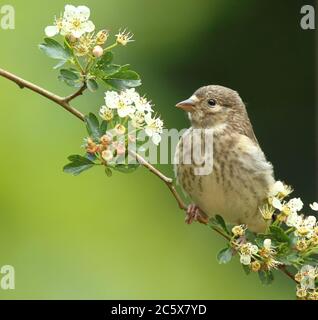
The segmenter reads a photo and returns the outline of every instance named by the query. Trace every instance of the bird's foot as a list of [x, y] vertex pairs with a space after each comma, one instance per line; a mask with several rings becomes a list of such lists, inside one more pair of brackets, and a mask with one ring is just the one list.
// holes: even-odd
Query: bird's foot
[[185, 221], [187, 224], [191, 224], [195, 221], [197, 221], [203, 224], [207, 224], [209, 220], [209, 219], [206, 214], [201, 211], [199, 207], [198, 207], [194, 204], [190, 204], [187, 209], [187, 213], [186, 216]]

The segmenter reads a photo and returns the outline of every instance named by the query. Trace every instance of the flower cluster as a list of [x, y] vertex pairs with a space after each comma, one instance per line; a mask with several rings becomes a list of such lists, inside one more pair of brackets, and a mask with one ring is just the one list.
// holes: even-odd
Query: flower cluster
[[[318, 246], [318, 229], [316, 216], [311, 215], [306, 217], [302, 214], [298, 213], [303, 209], [303, 201], [299, 198], [295, 198], [285, 201], [285, 197], [291, 193], [291, 188], [285, 185], [281, 182], [277, 181], [270, 192], [268, 200], [269, 204], [265, 210], [263, 207], [263, 216], [269, 211], [273, 212], [279, 222], [284, 224], [291, 229], [294, 234], [296, 242], [296, 249], [302, 252], [306, 252]], [[318, 211], [318, 204], [316, 203], [310, 204], [311, 210]]]
[[141, 97], [135, 89], [131, 88], [132, 89], [127, 89], [119, 93], [115, 91], [107, 91], [105, 95], [105, 105], [101, 107], [99, 113], [102, 119], [110, 122], [117, 114], [121, 122], [129, 122], [135, 131], [144, 130], [147, 136], [151, 137], [154, 144], [158, 145], [161, 140], [161, 136], [163, 129], [163, 121], [158, 117], [153, 116], [153, 109], [151, 104], [145, 97]]
[[318, 270], [317, 266], [306, 265], [305, 264], [295, 276], [295, 280], [300, 284], [297, 287], [297, 289], [296, 294], [299, 299], [314, 300], [318, 300], [318, 290], [316, 287], [316, 280], [318, 277]]
[[84, 139], [84, 146], [88, 159], [94, 161], [94, 164], [101, 164], [108, 168], [112, 168], [116, 169], [117, 165], [128, 164], [126, 163], [129, 147], [133, 149], [137, 142], [137, 132], [142, 131], [156, 144], [160, 143], [163, 123], [159, 118], [154, 118], [152, 106], [145, 97], [141, 97], [135, 89], [127, 89], [118, 93], [114, 91], [107, 91], [105, 95], [105, 105], [100, 108], [99, 114], [102, 119], [101, 125], [95, 115], [91, 113], [87, 120], [88, 132], [90, 136]]
[[[241, 225], [231, 226], [231, 230], [222, 218], [219, 216], [211, 220], [213, 228], [223, 235], [229, 240], [228, 248], [221, 250], [218, 255], [218, 259], [220, 263], [228, 263], [237, 252], [246, 273], [257, 272], [263, 284], [269, 284], [273, 281], [275, 269], [280, 269], [290, 277], [294, 277], [297, 283], [296, 294], [299, 299], [305, 299], [318, 300], [318, 254], [318, 227], [317, 218], [313, 215], [306, 216], [302, 213], [304, 205], [300, 198], [286, 199], [293, 191], [291, 187], [278, 180], [270, 190], [267, 198], [259, 209], [260, 213], [265, 221], [267, 227], [264, 233], [256, 234], [250, 231], [246, 225]], [[318, 203], [316, 201], [309, 206], [314, 211], [318, 211]]]
[[64, 14], [57, 18], [55, 16], [55, 22], [53, 26], [46, 27], [45, 32], [48, 37], [52, 37], [60, 33], [63, 36], [71, 36], [77, 39], [79, 38], [84, 34], [88, 32], [92, 32], [95, 30], [95, 26], [92, 21], [89, 20], [90, 14], [90, 9], [85, 6], [80, 6], [76, 7], [72, 5], [66, 5], [65, 8]]
[[[131, 70], [129, 64], [119, 65], [113, 63], [114, 57], [112, 50], [117, 46], [124, 46], [133, 41], [133, 35], [125, 30], [120, 29], [113, 44], [105, 45], [109, 37], [108, 30], [102, 30], [95, 34], [95, 26], [90, 19], [90, 9], [85, 6], [78, 6], [66, 5], [64, 13], [59, 18], [55, 18], [54, 26], [48, 26], [45, 31], [47, 37], [39, 47], [49, 57], [59, 61], [55, 68], [60, 68], [58, 79], [68, 85], [78, 89], [69, 99], [74, 99], [87, 89], [94, 93], [101, 85], [106, 87], [105, 102], [99, 111], [102, 122], [94, 113], [90, 113], [84, 117], [88, 135], [84, 140], [85, 155], [72, 155], [68, 158], [70, 162], [64, 167], [64, 171], [72, 174], [77, 175], [97, 165], [103, 165], [106, 173], [109, 177], [113, 170], [124, 172], [131, 172], [139, 166], [131, 151], [142, 150], [146, 151], [149, 138], [156, 146], [160, 143], [163, 130], [163, 123], [160, 118], [155, 116], [152, 105], [146, 98], [139, 95], [135, 88], [141, 85], [141, 79], [137, 72]], [[64, 42], [60, 42], [50, 38], [60, 34]]]
[[[105, 50], [102, 46], [105, 44], [109, 36], [108, 30], [102, 30], [95, 34], [95, 24], [90, 19], [90, 9], [85, 6], [80, 6], [76, 7], [72, 5], [66, 5], [63, 13], [59, 17], [55, 17], [54, 25], [48, 26], [45, 29], [45, 33], [47, 37], [53, 37], [59, 34], [66, 38], [69, 46], [73, 49], [76, 56], [82, 56], [91, 55], [95, 57], [101, 57]], [[120, 30], [116, 37], [116, 42], [112, 47], [118, 44], [125, 46], [132, 41], [133, 35], [128, 32]]]
[[267, 238], [262, 242], [259, 246], [250, 242], [246, 242], [245, 236], [246, 226], [242, 225], [232, 227], [232, 235], [231, 244], [234, 249], [239, 253], [240, 257], [240, 261], [243, 265], [248, 266], [253, 272], [257, 272], [261, 270], [267, 270], [276, 269], [281, 263], [275, 259], [276, 252], [272, 244], [272, 240]]
[[83, 147], [85, 148], [87, 153], [93, 156], [98, 158], [102, 164], [106, 165], [112, 162], [112, 160], [116, 157], [125, 155], [126, 151], [126, 147], [125, 143], [122, 139], [118, 139], [117, 136], [120, 136], [125, 133], [125, 127], [121, 125], [116, 125], [114, 129], [110, 131], [108, 131], [98, 139], [98, 141], [94, 140], [90, 137], [84, 139], [84, 143]]

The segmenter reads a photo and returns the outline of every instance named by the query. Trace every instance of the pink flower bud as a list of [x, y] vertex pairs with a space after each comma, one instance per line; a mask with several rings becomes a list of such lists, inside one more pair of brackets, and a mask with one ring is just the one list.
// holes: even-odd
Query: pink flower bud
[[111, 143], [112, 139], [112, 137], [110, 135], [106, 134], [104, 135], [100, 138], [100, 142], [105, 146], [109, 145]]
[[112, 160], [113, 158], [113, 152], [109, 150], [106, 150], [102, 152], [102, 158], [107, 162]]
[[125, 145], [121, 144], [119, 145], [118, 145], [116, 149], [117, 153], [117, 155], [124, 155], [126, 150]]
[[103, 48], [100, 46], [96, 46], [94, 47], [92, 52], [95, 57], [97, 57], [97, 58], [102, 56], [104, 52]]
[[116, 134], [120, 135], [124, 135], [126, 131], [126, 129], [124, 125], [118, 124], [115, 126], [115, 130]]

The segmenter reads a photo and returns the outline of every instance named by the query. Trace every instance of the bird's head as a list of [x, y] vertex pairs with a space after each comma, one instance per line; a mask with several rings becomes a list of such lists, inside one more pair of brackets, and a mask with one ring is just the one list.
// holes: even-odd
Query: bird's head
[[231, 89], [222, 86], [214, 85], [206, 86], [199, 89], [188, 99], [177, 104], [176, 107], [188, 112], [193, 127], [200, 128], [211, 128], [225, 124], [234, 118], [240, 118], [240, 116], [244, 117], [246, 114], [246, 109], [238, 93]]

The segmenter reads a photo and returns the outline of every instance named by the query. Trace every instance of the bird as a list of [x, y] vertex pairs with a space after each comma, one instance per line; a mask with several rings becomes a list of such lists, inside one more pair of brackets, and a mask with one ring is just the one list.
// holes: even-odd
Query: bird
[[[187, 207], [186, 223], [190, 224], [195, 221], [206, 223], [214, 216], [219, 215], [229, 224], [244, 225], [252, 232], [259, 233], [266, 231], [266, 223], [261, 214], [259, 209], [266, 199], [275, 182], [273, 166], [266, 158], [254, 133], [245, 105], [240, 96], [236, 91], [220, 85], [209, 85], [200, 88], [188, 99], [176, 104], [176, 107], [187, 112], [191, 125], [182, 136], [177, 145], [174, 159], [176, 180], [184, 192], [193, 202]], [[204, 156], [200, 164], [194, 161], [195, 152], [200, 148]], [[209, 167], [201, 172], [198, 171], [206, 165], [206, 161]], [[195, 132], [199, 139], [195, 141]], [[190, 161], [183, 160], [190, 157]], [[197, 149], [194, 145], [200, 145]], [[208, 161], [209, 157], [213, 161]]]

